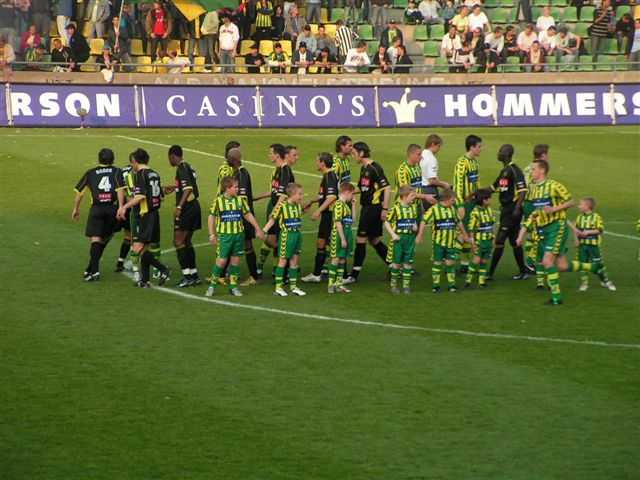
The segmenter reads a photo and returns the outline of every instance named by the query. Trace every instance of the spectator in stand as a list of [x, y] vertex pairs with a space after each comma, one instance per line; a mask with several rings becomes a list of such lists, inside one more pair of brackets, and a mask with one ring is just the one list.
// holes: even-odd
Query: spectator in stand
[[397, 49], [398, 53], [395, 65], [392, 73], [405, 74], [410, 73], [412, 62], [411, 58], [407, 55], [405, 46], [400, 45]]
[[284, 39], [290, 40], [294, 46], [298, 44], [298, 37], [303, 34], [304, 28], [308, 24], [305, 18], [300, 16], [297, 5], [292, 5], [287, 16], [286, 16], [284, 21], [285, 25], [283, 36]]
[[102, 54], [97, 57], [95, 62], [99, 67], [100, 72], [102, 75], [106, 83], [112, 83], [114, 75], [114, 68], [118, 61], [112, 54], [110, 46], [107, 44], [103, 44]]
[[496, 52], [501, 59], [504, 48], [505, 44], [505, 39], [503, 35], [502, 27], [496, 26], [492, 32], [485, 36], [485, 43], [489, 43], [492, 50]]
[[[306, 19], [309, 24], [313, 23], [318, 24], [321, 22], [321, 0], [306, 0]], [[331, 4], [330, 10], [333, 6]]]
[[267, 0], [257, 0], [255, 8], [256, 13], [255, 26], [255, 39], [258, 41], [272, 38], [271, 37], [272, 17], [274, 10], [271, 1]]
[[297, 50], [293, 53], [292, 60], [292, 64], [297, 67], [291, 69], [291, 73], [304, 74], [308, 73], [308, 67], [314, 63], [314, 59], [312, 53], [308, 50], [305, 41], [300, 41]]
[[189, 66], [190, 62], [185, 59], [177, 57], [177, 50], [170, 50], [168, 53], [169, 58], [166, 63], [168, 67], [168, 73], [173, 74], [180, 74], [183, 70], [185, 68]]
[[230, 65], [233, 65], [235, 61], [236, 52], [239, 39], [239, 31], [237, 26], [231, 22], [228, 14], [222, 14], [222, 24], [219, 28], [219, 53], [220, 63], [223, 65], [222, 69], [222, 73], [232, 73], [236, 70]]
[[515, 27], [510, 25], [511, 26], [507, 26], [506, 31], [504, 37], [504, 47], [502, 53], [502, 61], [505, 62], [507, 57], [515, 56], [519, 56], [519, 52], [520, 52], [515, 31]]
[[245, 64], [249, 66], [248, 73], [260, 73], [260, 67], [264, 66], [266, 62], [263, 56], [258, 52], [259, 46], [257, 43], [251, 45], [249, 54], [245, 55]]
[[401, 31], [397, 28], [395, 20], [391, 19], [388, 24], [388, 28], [383, 31], [381, 35], [381, 39], [380, 43], [387, 48], [393, 43], [393, 39], [397, 37], [400, 38], [400, 44], [403, 45], [403, 35]]
[[[107, 33], [106, 42], [109, 45], [114, 45], [113, 52], [121, 65], [123, 63], [128, 64], [132, 63], [130, 55], [130, 43], [134, 33], [134, 27], [130, 17], [123, 13], [122, 19], [118, 15], [114, 15], [112, 19], [112, 25]], [[132, 67], [121, 67], [126, 71], [131, 71]], [[125, 5], [122, 12], [126, 8], [130, 8], [130, 5]]]
[[[201, 30], [203, 37], [205, 49], [205, 62], [208, 64], [216, 63], [217, 56], [216, 51], [216, 44], [218, 39], [219, 19], [217, 11], [214, 9], [206, 14], [202, 23]], [[240, 24], [243, 25], [242, 22], [242, 16], [240, 16]], [[245, 8], [247, 8], [245, 4]]]
[[318, 51], [319, 51], [325, 48], [329, 48], [329, 51], [335, 55], [337, 51], [335, 42], [334, 38], [326, 33], [326, 28], [323, 23], [318, 26], [318, 32], [316, 36], [316, 44]]
[[366, 42], [360, 41], [355, 48], [350, 49], [347, 54], [344, 64], [344, 73], [350, 73], [367, 72], [364, 68], [369, 66], [371, 63], [366, 51]]
[[491, 49], [491, 45], [489, 43], [485, 43], [482, 49], [476, 57], [476, 64], [478, 67], [478, 73], [497, 73], [497, 66], [500, 62], [500, 58], [498, 54], [495, 50]]
[[380, 35], [384, 25], [387, 23], [387, 11], [391, 6], [393, 2], [389, 0], [370, 0], [372, 9], [371, 22], [369, 22], [373, 25], [374, 33], [374, 38]]
[[62, 41], [58, 38], [55, 38], [52, 43], [53, 47], [51, 54], [51, 62], [63, 64], [65, 65], [56, 65], [53, 69], [54, 72], [69, 72], [75, 67], [75, 63], [72, 50], [68, 47], [63, 45]]
[[448, 30], [452, 20], [455, 17], [456, 13], [453, 2], [452, 0], [447, 0], [445, 6], [441, 12], [444, 22], [445, 30]]
[[592, 54], [593, 61], [597, 62], [599, 55], [603, 53], [604, 47], [608, 36], [611, 32], [611, 27], [610, 26], [614, 18], [614, 12], [610, 5], [610, 0], [602, 0], [601, 6], [596, 8], [594, 12], [594, 19], [591, 28], [590, 38], [591, 42]]
[[26, 70], [31, 71], [41, 71], [48, 70], [48, 68], [38, 64], [42, 64], [44, 60], [45, 45], [41, 43], [32, 48], [28, 49], [25, 54]]
[[317, 73], [331, 73], [332, 67], [338, 64], [338, 60], [328, 47], [324, 47], [319, 50], [314, 64], [318, 67]]
[[344, 22], [347, 26], [351, 23], [352, 30], [357, 33], [360, 11], [363, 6], [363, 0], [345, 0], [344, 15]]
[[31, 8], [32, 20], [36, 27], [36, 31], [41, 33], [42, 41], [45, 45], [45, 49], [48, 44], [47, 41], [49, 37], [50, 25], [51, 18], [50, 11], [50, 4], [49, 0], [31, 0]]
[[29, 30], [25, 32], [21, 35], [20, 44], [19, 55], [24, 56], [28, 50], [32, 50], [38, 45], [42, 43], [42, 40], [40, 36], [37, 32], [35, 25], [30, 25]]
[[542, 32], [546, 32], [551, 25], [555, 27], [556, 23], [554, 18], [550, 16], [550, 9], [548, 6], [544, 6], [541, 11], [541, 15], [537, 18], [536, 23], [536, 29], [538, 33]]
[[435, 0], [422, 0], [419, 6], [419, 10], [423, 18], [423, 22], [427, 27], [429, 34], [430, 32], [430, 26], [433, 25], [444, 24], [444, 20], [439, 14], [440, 4]]
[[632, 63], [629, 68], [634, 71], [640, 71], [640, 19], [634, 19], [634, 28], [633, 39], [632, 44], [629, 51], [629, 62], [633, 62]]
[[541, 47], [539, 42], [536, 39], [532, 44], [530, 49], [525, 58], [525, 63], [530, 65], [525, 67], [525, 72], [544, 72], [548, 71], [548, 67], [545, 66], [545, 56], [544, 52]]
[[459, 13], [451, 19], [451, 25], [455, 26], [459, 35], [463, 36], [465, 34], [469, 31], [468, 7], [462, 6]]
[[525, 59], [529, 52], [533, 43], [533, 42], [537, 41], [537, 35], [533, 31], [533, 26], [530, 24], [526, 24], [524, 30], [518, 36], [517, 43], [521, 60]]
[[358, 39], [358, 35], [349, 28], [342, 20], [338, 20], [336, 23], [337, 30], [335, 39], [338, 52], [338, 56], [340, 64], [344, 64], [348, 53], [353, 47], [353, 40]]
[[[516, 0], [516, 10], [515, 19], [519, 22], [532, 23], [532, 12], [530, 4], [530, 0]], [[582, 3], [583, 0], [576, 0]]]
[[479, 4], [475, 4], [473, 8], [471, 13], [468, 18], [469, 18], [468, 22], [469, 30], [474, 30], [478, 28], [489, 33], [491, 32], [491, 28], [490, 23], [485, 13], [481, 11], [481, 8]]
[[16, 55], [14, 51], [12, 46], [7, 43], [4, 38], [4, 35], [0, 35], [0, 72], [7, 70], [11, 70], [11, 64], [16, 61]]
[[[69, 47], [69, 35], [65, 36], [66, 27], [73, 16], [73, 8], [74, 0], [59, 0], [54, 3], [54, 14], [56, 18], [57, 29], [59, 33], [65, 40], [65, 45]], [[0, 14], [0, 18], [4, 17], [7, 13]], [[3, 3], [8, 2], [10, 3], [9, 0], [2, 0]]]
[[392, 73], [392, 63], [385, 46], [381, 44], [378, 48], [378, 52], [374, 54], [372, 59], [370, 71], [375, 74]]
[[[188, 46], [187, 53], [191, 65], [194, 66], [194, 57], [196, 45], [199, 56], [205, 56], [205, 46], [203, 36], [201, 32], [201, 28], [205, 17], [204, 13], [187, 22]], [[203, 73], [210, 73], [210, 69], [203, 69]], [[204, 70], [209, 70], [208, 72]]]
[[284, 14], [284, 10], [281, 5], [277, 5], [274, 10], [274, 14], [272, 18], [271, 37], [276, 39], [280, 39], [285, 38], [286, 22], [286, 18]]
[[443, 38], [441, 44], [441, 56], [447, 59], [451, 63], [454, 55], [456, 51], [462, 48], [462, 41], [460, 37], [457, 32], [456, 26], [452, 24], [449, 28], [449, 32]]
[[[254, 15], [253, 5], [251, 0], [239, 0], [239, 3], [237, 11], [237, 25], [239, 29], [240, 39], [249, 39], [251, 35], [251, 31]], [[212, 10], [208, 12], [203, 25], [208, 24], [207, 31], [211, 31], [213, 18], [208, 22], [207, 17], [215, 12], [216, 29], [215, 33], [217, 36], [217, 29], [219, 24], [218, 15], [215, 6], [211, 6]], [[211, 33], [202, 32], [205, 36], [205, 43], [207, 42], [206, 35], [211, 35]], [[211, 58], [215, 58], [216, 57], [210, 54]]]
[[451, 60], [451, 64], [450, 71], [454, 73], [464, 73], [470, 70], [472, 66], [475, 62], [475, 60], [470, 41], [465, 41], [460, 49], [456, 50]]
[[[623, 52], [628, 55], [631, 47], [634, 31], [634, 23], [630, 14], [626, 13], [616, 22], [616, 28], [617, 46], [619, 52]], [[626, 40], [626, 45], [623, 51], [623, 44]]]
[[554, 55], [555, 50], [556, 46], [556, 29], [554, 26], [550, 26], [546, 32], [540, 32], [538, 36], [538, 41], [546, 56]]
[[109, 0], [89, 0], [86, 13], [89, 21], [89, 28], [88, 39], [97, 38], [103, 38], [106, 36], [107, 28], [107, 22], [110, 16], [110, 11]]
[[282, 50], [282, 46], [278, 41], [274, 45], [274, 51], [269, 55], [268, 60], [268, 64], [272, 67], [271, 70], [272, 73], [286, 73], [287, 67], [291, 65], [291, 61], [287, 53]]
[[72, 51], [75, 64], [73, 71], [80, 71], [80, 63], [84, 63], [89, 59], [90, 53], [90, 49], [87, 42], [80, 32], [76, 30], [75, 25], [69, 23], [66, 27], [67, 36], [69, 39], [68, 45]]
[[483, 48], [485, 42], [484, 35], [480, 27], [476, 27], [472, 32], [471, 35], [467, 34], [466, 39], [470, 41], [472, 50], [474, 54], [474, 56], [478, 54]]
[[305, 25], [302, 35], [299, 36], [297, 46], [299, 49], [300, 43], [304, 42], [306, 45], [306, 50], [314, 57], [318, 49], [316, 37], [311, 33], [311, 28], [309, 25]]
[[581, 37], [578, 35], [571, 32], [565, 27], [561, 28], [556, 36], [555, 43], [556, 48], [555, 53], [556, 61], [559, 63], [563, 57], [565, 63], [571, 63], [578, 60], [581, 42]]
[[423, 16], [417, 6], [415, 0], [409, 0], [406, 8], [404, 9], [403, 14], [404, 22], [408, 24], [421, 24], [423, 20]]
[[395, 65], [398, 55], [398, 50], [401, 45], [400, 38], [396, 36], [393, 41], [392, 45], [387, 51], [388, 56], [391, 61], [392, 65]]
[[167, 40], [172, 30], [173, 25], [172, 20], [168, 10], [163, 5], [160, 1], [156, 0], [153, 4], [153, 8], [148, 13], [145, 22], [145, 27], [149, 37], [151, 40], [151, 58], [152, 62], [155, 61], [157, 53], [158, 47], [166, 51], [167, 47]]

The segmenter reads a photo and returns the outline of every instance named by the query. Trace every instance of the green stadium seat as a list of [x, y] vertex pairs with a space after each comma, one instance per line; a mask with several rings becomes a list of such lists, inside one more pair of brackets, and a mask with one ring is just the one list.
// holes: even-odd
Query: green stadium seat
[[546, 6], [550, 6], [551, 4], [551, 0], [535, 0], [534, 5], [538, 7]]
[[488, 16], [492, 24], [504, 24], [509, 23], [510, 18], [509, 17], [509, 10], [499, 7], [490, 11]]
[[358, 30], [358, 34], [362, 40], [367, 41], [371, 41], [375, 39], [374, 35], [373, 34], [373, 26], [369, 24], [362, 24], [364, 25], [359, 25]]
[[595, 7], [589, 6], [584, 6], [581, 8], [580, 15], [580, 21], [585, 22], [589, 22], [593, 21], [593, 17], [595, 9]]
[[576, 23], [572, 33], [574, 33], [581, 36], [584, 39], [589, 37], [588, 27], [589, 29], [590, 24], [586, 23]]
[[372, 58], [376, 53], [380, 44], [378, 41], [369, 41], [371, 42], [367, 42], [367, 48], [366, 50], [369, 57], [370, 58]]
[[395, 8], [402, 9], [407, 8], [408, 4], [408, 0], [393, 0], [393, 7]]
[[625, 57], [616, 57], [616, 59], [615, 70], [620, 71], [628, 71], [629, 69], [629, 65]]
[[416, 41], [425, 41], [429, 40], [429, 38], [426, 25], [415, 25], [413, 34], [415, 42]]
[[518, 9], [514, 7], [515, 8], [511, 8], [509, 11], [508, 23], [515, 24], [517, 25], [519, 23], [517, 17], [517, 13]]
[[[561, 63], [557, 65], [558, 71], [563, 72], [571, 71], [575, 71], [576, 69], [575, 65], [570, 65], [566, 63], [562, 60]], [[573, 61], [575, 62], [575, 58]]]
[[632, 12], [632, 8], [628, 5], [621, 5], [616, 8], [615, 12], [618, 19], [627, 13], [631, 14]]
[[449, 73], [449, 64], [446, 58], [438, 57], [437, 59], [436, 57], [433, 67], [433, 73], [441, 74], [448, 73]]
[[613, 71], [616, 61], [616, 56], [611, 56], [605, 57], [601, 56], [597, 59], [599, 64], [595, 66], [595, 71]]
[[532, 8], [531, 6], [532, 16], [532, 20], [534, 24], [534, 28], [537, 19], [541, 14], [542, 7], [540, 6], [533, 6]]
[[618, 50], [617, 43], [617, 39], [613, 38], [609, 38], [605, 40], [605, 45], [603, 53], [605, 54], [612, 55], [617, 55], [621, 53]]
[[564, 8], [564, 13], [563, 11], [562, 18], [563, 22], [568, 23], [566, 22], [574, 23], [578, 22], [577, 9], [578, 8], [571, 6], [569, 6]]
[[503, 8], [514, 8], [515, 6], [515, 0], [500, 0], [500, 6]]
[[519, 57], [507, 57], [506, 63], [499, 65], [500, 70], [505, 73], [517, 73], [521, 72], [520, 61]]
[[429, 39], [432, 40], [442, 40], [445, 34], [444, 27], [443, 25], [431, 25], [430, 28], [431, 30], [429, 35]]
[[555, 55], [545, 56], [545, 61], [548, 67], [549, 72], [553, 72], [557, 71], [557, 67]]
[[586, 52], [591, 52], [591, 40], [589, 39], [583, 39], [583, 43], [584, 49]]
[[339, 20], [343, 20], [344, 18], [344, 8], [333, 8], [331, 15], [330, 23], [336, 23], [338, 19]]
[[484, 5], [484, 7], [489, 8], [495, 8], [500, 6], [500, 0], [485, 0]]
[[424, 44], [423, 51], [423, 55], [426, 57], [438, 57], [440, 54], [440, 47], [438, 43], [436, 42], [425, 42]]
[[567, 7], [568, 3], [567, 0], [552, 0], [552, 5], [558, 7]]
[[584, 56], [579, 57], [579, 64], [577, 69], [578, 71], [589, 72], [594, 70], [592, 57], [588, 55]]
[[556, 27], [560, 23], [563, 18], [562, 13], [558, 7], [551, 7], [550, 10], [550, 14], [556, 21]]

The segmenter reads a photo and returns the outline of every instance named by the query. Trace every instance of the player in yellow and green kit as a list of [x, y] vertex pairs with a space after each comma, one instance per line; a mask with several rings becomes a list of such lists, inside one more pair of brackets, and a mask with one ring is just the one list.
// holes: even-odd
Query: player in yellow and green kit
[[543, 229], [537, 225], [537, 215], [532, 215], [531, 211], [527, 216], [526, 220], [522, 223], [520, 232], [515, 245], [521, 246], [526, 235], [527, 237], [526, 243], [532, 246], [528, 247], [526, 261], [529, 264], [535, 266], [536, 282], [536, 289], [541, 290], [545, 290], [545, 270], [542, 264], [543, 251], [537, 248], [543, 235]]
[[530, 171], [531, 178], [534, 183], [528, 195], [528, 199], [532, 202], [535, 212], [537, 225], [542, 228], [542, 237], [537, 248], [543, 250], [542, 264], [545, 270], [551, 291], [552, 297], [546, 304], [551, 305], [559, 305], [563, 303], [559, 284], [559, 271], [590, 271], [597, 274], [603, 282], [607, 281], [604, 266], [600, 263], [567, 262], [565, 257], [568, 232], [566, 217], [566, 210], [572, 206], [574, 202], [567, 190], [559, 183], [547, 178], [549, 167], [548, 161], [535, 159]]
[[474, 275], [477, 270], [478, 276], [479, 288], [483, 289], [487, 288], [486, 278], [487, 270], [487, 262], [491, 257], [493, 248], [495, 216], [490, 206], [492, 191], [489, 189], [480, 189], [476, 191], [475, 201], [476, 206], [470, 215], [469, 228], [468, 232], [474, 253], [474, 256], [470, 264], [464, 288], [469, 290]]
[[[424, 225], [420, 227], [430, 226], [432, 231], [432, 240], [433, 244], [432, 251], [433, 263], [432, 267], [433, 293], [440, 293], [440, 280], [442, 263], [444, 260], [446, 267], [447, 283], [449, 292], [454, 293], [458, 291], [455, 284], [455, 263], [458, 258], [460, 243], [458, 239], [458, 230], [460, 233], [463, 241], [469, 241], [466, 231], [454, 206], [456, 200], [454, 192], [450, 189], [443, 189], [439, 195], [440, 202], [429, 209], [423, 216]], [[418, 235], [421, 237], [422, 231]]]
[[[578, 205], [580, 212], [575, 221], [575, 225], [568, 221], [570, 227], [574, 233], [575, 247], [577, 248], [576, 259], [580, 262], [589, 262], [602, 263], [601, 254], [602, 236], [604, 232], [604, 225], [601, 216], [593, 211], [595, 204], [595, 200], [591, 197], [583, 197], [580, 201]], [[581, 282], [579, 290], [585, 292], [588, 288], [588, 272], [580, 272]], [[614, 285], [606, 276], [604, 271], [605, 280], [601, 285], [611, 291], [617, 290]]]
[[353, 255], [353, 241], [352, 226], [354, 219], [352, 212], [352, 202], [355, 189], [354, 185], [350, 183], [343, 183], [339, 188], [339, 194], [338, 199], [334, 203], [332, 228], [330, 236], [330, 255], [331, 261], [329, 265], [328, 282], [328, 293], [351, 293], [343, 284], [343, 276], [347, 257]]
[[256, 235], [259, 239], [263, 238], [262, 232], [250, 210], [246, 201], [238, 197], [238, 180], [231, 177], [224, 177], [220, 183], [222, 195], [216, 197], [210, 210], [210, 214], [208, 218], [209, 240], [212, 245], [217, 244], [217, 258], [213, 268], [210, 285], [204, 296], [210, 297], [214, 295], [217, 282], [225, 267], [229, 262], [229, 293], [234, 296], [243, 296], [242, 292], [237, 287], [240, 256], [244, 255], [244, 228], [242, 220], [243, 216], [256, 230]]
[[335, 153], [332, 158], [333, 161], [332, 166], [332, 171], [336, 174], [339, 184], [350, 183], [351, 179], [351, 172], [350, 168], [352, 148], [352, 142], [351, 138], [345, 135], [342, 135], [337, 138], [335, 145]]
[[302, 199], [302, 187], [295, 183], [290, 183], [286, 189], [287, 199], [282, 201], [274, 208], [268, 221], [262, 230], [267, 233], [277, 221], [279, 225], [278, 252], [278, 262], [275, 273], [275, 290], [273, 294], [284, 297], [289, 295], [283, 288], [285, 267], [289, 264], [289, 282], [291, 294], [301, 296], [307, 294], [297, 287], [298, 259], [301, 252], [301, 218], [303, 211], [300, 203]]
[[418, 231], [424, 231], [420, 220], [421, 229], [417, 226], [420, 218], [420, 206], [415, 203], [416, 195], [415, 189], [407, 185], [402, 185], [398, 191], [398, 201], [391, 209], [387, 215], [384, 225], [393, 240], [391, 267], [391, 294], [398, 294], [399, 290], [397, 284], [400, 271], [402, 269], [403, 289], [403, 294], [411, 294], [410, 283], [413, 268], [415, 244], [420, 242], [422, 237], [417, 236]]
[[[135, 282], [139, 281], [139, 256], [135, 253], [131, 247], [132, 243], [132, 233], [135, 229], [133, 212], [130, 208], [125, 214], [124, 219], [118, 221], [118, 225], [115, 231], [123, 230], [123, 240], [121, 244], [120, 251], [116, 266], [114, 269], [115, 272], [123, 272], [125, 269], [125, 261], [128, 255]], [[132, 166], [133, 152], [129, 157], [129, 164], [121, 169], [125, 188], [124, 190], [126, 201], [133, 197], [135, 173]]]
[[[538, 286], [544, 288], [544, 281], [545, 275], [544, 270], [536, 260], [539, 235], [535, 227], [535, 219], [528, 223], [529, 227], [528, 232], [529, 234], [526, 239], [524, 246], [525, 258], [527, 266], [530, 270], [535, 270]], [[533, 150], [533, 156], [534, 160], [538, 159], [548, 161], [549, 153], [549, 145], [545, 144], [537, 144]], [[523, 219], [526, 222], [531, 214], [534, 210], [532, 202], [525, 197], [522, 205]], [[530, 163], [523, 171], [527, 188], [529, 191], [533, 183], [531, 179], [530, 172], [533, 163]]]
[[[455, 164], [452, 188], [455, 194], [455, 207], [465, 229], [468, 227], [471, 212], [475, 206], [473, 199], [473, 195], [479, 187], [479, 180], [477, 160], [482, 150], [482, 139], [475, 135], [468, 135], [465, 140], [466, 153], [459, 158]], [[468, 270], [469, 258], [471, 250], [471, 245], [464, 242], [460, 254], [460, 273], [466, 274]]]

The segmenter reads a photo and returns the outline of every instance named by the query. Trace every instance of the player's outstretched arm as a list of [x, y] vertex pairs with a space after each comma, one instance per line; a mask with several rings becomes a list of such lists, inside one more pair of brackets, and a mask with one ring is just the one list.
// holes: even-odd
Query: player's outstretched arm
[[[275, 219], [274, 219], [271, 217], [262, 229], [263, 232], [268, 232], [271, 227], [275, 224]], [[260, 230], [259, 227], [258, 230]]]
[[526, 227], [521, 227], [519, 234], [516, 240], [516, 246], [519, 247], [522, 245], [522, 241], [527, 232], [527, 231]]

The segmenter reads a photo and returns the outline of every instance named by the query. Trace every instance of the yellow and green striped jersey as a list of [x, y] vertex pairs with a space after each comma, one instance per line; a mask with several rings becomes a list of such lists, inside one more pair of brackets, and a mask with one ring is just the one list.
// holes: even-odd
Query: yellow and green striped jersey
[[452, 188], [456, 196], [456, 205], [459, 209], [468, 200], [469, 196], [479, 188], [479, 176], [477, 164], [477, 160], [475, 158], [471, 159], [465, 155], [460, 157], [456, 163], [454, 169], [454, 177], [453, 179]]
[[538, 226], [536, 219], [537, 219], [537, 215], [531, 215], [521, 224], [530, 234], [532, 240], [537, 241], [543, 238], [543, 231], [541, 226]]
[[547, 179], [539, 184], [533, 184], [526, 199], [531, 201], [537, 214], [537, 225], [542, 227], [556, 221], [562, 221], [566, 220], [566, 210], [562, 210], [549, 214], [544, 212], [543, 208], [546, 206], [556, 207], [572, 199], [572, 197], [563, 185], [551, 179]]
[[441, 204], [437, 204], [433, 206], [424, 214], [423, 219], [426, 225], [430, 226], [432, 231], [432, 237], [433, 243], [448, 248], [456, 248], [458, 245], [456, 227], [461, 221], [456, 210], [453, 206], [445, 207]]
[[340, 185], [351, 182], [350, 166], [351, 156], [347, 155], [345, 158], [341, 158], [336, 152], [333, 156], [332, 170], [336, 175]]
[[216, 220], [216, 233], [221, 234], [236, 234], [244, 231], [242, 219], [244, 215], [251, 213], [246, 201], [238, 197], [232, 197], [230, 198], [223, 194], [217, 197], [214, 201], [210, 210], [210, 214], [214, 216]]
[[125, 186], [125, 195], [132, 198], [135, 185], [134, 186], [135, 173], [130, 165], [128, 165], [122, 168], [123, 181]]
[[[400, 165], [395, 174], [395, 184], [396, 202], [399, 203], [398, 194], [400, 187], [405, 186], [413, 187], [417, 194], [421, 192], [422, 182], [422, 172], [419, 165], [410, 166], [406, 161]], [[420, 200], [416, 198], [413, 203], [416, 205], [420, 205]]]
[[393, 230], [397, 234], [409, 234], [414, 233], [414, 226], [416, 226], [419, 214], [417, 205], [413, 204], [405, 205], [399, 202], [390, 209], [386, 217], [386, 221], [390, 224]]
[[533, 163], [530, 163], [523, 171], [523, 173], [525, 177], [525, 182], [527, 186], [531, 186], [533, 183], [530, 174]]
[[279, 223], [281, 230], [288, 231], [299, 231], [301, 227], [301, 223], [302, 209], [300, 203], [290, 203], [288, 199], [278, 204], [271, 213], [271, 217]]
[[602, 239], [602, 235], [604, 231], [604, 225], [601, 217], [599, 214], [591, 212], [592, 213], [581, 213], [576, 217], [575, 226], [579, 231], [592, 230], [599, 230], [600, 234], [593, 235], [591, 234], [584, 237], [578, 237], [581, 244], [586, 245], [601, 245]]
[[217, 182], [216, 195], [219, 196], [223, 194], [221, 190], [221, 182], [224, 177], [235, 177], [235, 172], [233, 168], [228, 164], [226, 160], [219, 166], [218, 174], [218, 178]]
[[495, 223], [495, 217], [490, 207], [482, 207], [476, 206], [470, 215], [469, 228], [469, 234], [474, 233], [474, 240], [476, 243], [488, 240], [493, 240], [494, 236], [493, 227]]
[[353, 221], [352, 212], [351, 206], [345, 202], [339, 199], [334, 202], [334, 208], [332, 214], [333, 216], [332, 229], [337, 231], [335, 224], [339, 222], [342, 224], [345, 235], [351, 234], [351, 230]]

